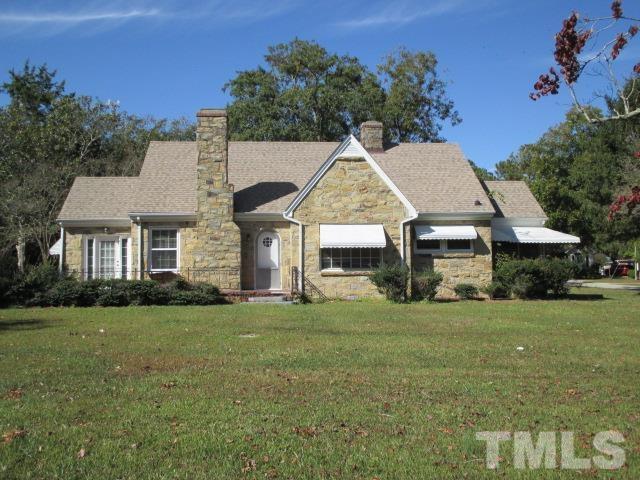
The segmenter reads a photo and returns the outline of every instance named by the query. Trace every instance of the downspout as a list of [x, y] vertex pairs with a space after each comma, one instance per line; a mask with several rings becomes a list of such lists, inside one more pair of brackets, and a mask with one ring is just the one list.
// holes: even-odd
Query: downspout
[[143, 270], [142, 247], [142, 225], [140, 217], [137, 217], [138, 237], [137, 253], [138, 257], [138, 279], [141, 280], [143, 279]]
[[303, 227], [302, 223], [291, 216], [285, 211], [283, 214], [284, 219], [298, 225], [299, 229], [299, 244], [298, 248], [299, 252], [299, 257], [298, 261], [299, 265], [299, 269], [298, 288], [300, 292], [304, 292], [304, 283], [303, 279], [304, 271], [304, 265], [303, 261], [304, 257], [303, 252], [303, 244], [304, 246], [303, 237]]
[[404, 228], [407, 223], [414, 220], [418, 217], [418, 213], [414, 210], [408, 217], [400, 222], [400, 233], [401, 247], [400, 251], [401, 255], [401, 259], [404, 263], [405, 257], [405, 251]]
[[59, 260], [59, 272], [61, 276], [64, 270], [65, 255], [66, 251], [65, 246], [65, 230], [61, 222], [60, 225], [60, 240], [61, 244]]

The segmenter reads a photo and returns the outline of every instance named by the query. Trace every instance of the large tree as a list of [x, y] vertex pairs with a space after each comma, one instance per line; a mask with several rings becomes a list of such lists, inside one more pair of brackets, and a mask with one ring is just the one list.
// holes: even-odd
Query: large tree
[[355, 57], [330, 53], [318, 43], [296, 39], [290, 42], [269, 47], [265, 59], [267, 66], [240, 72], [223, 87], [233, 98], [229, 106], [230, 134], [232, 139], [241, 140], [336, 141], [351, 133], [357, 133], [360, 124], [367, 120], [383, 120], [386, 126], [385, 135], [389, 141], [439, 141], [443, 123], [448, 120], [455, 124], [461, 121], [450, 99], [446, 96], [445, 83], [438, 77], [436, 56], [430, 52], [413, 53], [403, 49], [387, 57], [378, 68], [378, 76], [372, 72]]
[[18, 269], [24, 269], [26, 247], [33, 244], [40, 259], [46, 260], [49, 248], [57, 232], [55, 219], [74, 178], [80, 175], [137, 175], [149, 140], [156, 139], [193, 139], [194, 127], [183, 121], [168, 122], [164, 120], [144, 119], [122, 112], [117, 104], [101, 102], [89, 97], [66, 93], [63, 82], [56, 81], [56, 72], [48, 69], [46, 65], [34, 67], [27, 62], [21, 71], [10, 70], [10, 79], [2, 85], [2, 90], [9, 95], [9, 103], [0, 110], [0, 252], [6, 252], [9, 245], [15, 246]]

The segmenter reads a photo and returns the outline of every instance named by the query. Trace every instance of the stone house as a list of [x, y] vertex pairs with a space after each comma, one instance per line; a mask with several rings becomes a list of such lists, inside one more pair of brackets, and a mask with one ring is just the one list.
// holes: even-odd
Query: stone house
[[444, 274], [447, 289], [462, 281], [481, 285], [492, 281], [492, 253], [499, 244], [572, 243], [580, 239], [544, 228], [545, 214], [523, 182], [480, 182], [457, 144], [436, 143], [383, 145], [382, 123], [366, 122], [361, 126], [360, 141], [351, 135], [341, 142], [228, 142], [226, 111], [205, 108], [197, 113], [197, 140], [193, 142], [150, 142], [139, 177], [77, 177], [58, 217], [62, 235], [57, 247], [61, 267], [84, 278], [170, 278], [178, 274], [190, 280], [211, 282], [224, 289], [288, 291], [315, 287], [330, 297], [355, 297], [377, 295], [366, 274], [382, 263], [405, 263], [415, 272], [434, 267]]

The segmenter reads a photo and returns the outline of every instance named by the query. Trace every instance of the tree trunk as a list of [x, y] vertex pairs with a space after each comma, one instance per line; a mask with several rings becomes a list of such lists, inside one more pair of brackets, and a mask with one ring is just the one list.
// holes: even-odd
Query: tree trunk
[[25, 242], [24, 237], [21, 236], [17, 241], [16, 246], [17, 258], [17, 262], [18, 270], [22, 273], [24, 273], [25, 267]]

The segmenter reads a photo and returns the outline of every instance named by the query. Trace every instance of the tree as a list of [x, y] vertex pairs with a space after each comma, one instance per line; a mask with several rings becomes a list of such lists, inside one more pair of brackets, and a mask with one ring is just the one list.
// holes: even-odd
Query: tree
[[378, 71], [387, 87], [383, 113], [384, 122], [391, 142], [414, 142], [445, 141], [438, 135], [447, 119], [454, 125], [460, 123], [461, 119], [452, 102], [446, 95], [446, 83], [437, 75], [437, 59], [433, 52], [418, 52], [414, 53], [402, 48], [393, 54], [388, 55], [378, 67]]
[[55, 71], [49, 71], [46, 66], [34, 67], [26, 63], [22, 72], [10, 71], [10, 81], [3, 84], [3, 90], [9, 94], [10, 102], [0, 110], [0, 250], [6, 252], [6, 245], [14, 245], [19, 270], [24, 270], [26, 246], [33, 244], [44, 262], [47, 258], [49, 248], [58, 230], [55, 219], [75, 177], [79, 175], [137, 175], [150, 139], [194, 139], [194, 125], [181, 121], [169, 122], [165, 120], [143, 119], [122, 112], [117, 104], [100, 102], [94, 99], [65, 92], [64, 83], [55, 80]]
[[265, 60], [268, 66], [240, 72], [223, 87], [234, 98], [229, 106], [230, 136], [236, 140], [337, 141], [352, 133], [357, 133], [361, 123], [367, 120], [384, 120], [386, 128], [385, 135], [388, 141], [440, 141], [439, 133], [445, 120], [450, 120], [454, 125], [461, 120], [445, 93], [445, 84], [437, 75], [435, 54], [428, 52], [412, 53], [402, 49], [387, 58], [379, 68], [380, 78], [374, 74], [355, 57], [333, 54], [314, 42], [295, 39], [290, 42], [269, 47]]
[[497, 178], [495, 174], [487, 169], [476, 165], [474, 161], [468, 160], [471, 166], [479, 180], [483, 181], [492, 180], [496, 180]]
[[[616, 61], [632, 39], [640, 32], [640, 19], [626, 14], [623, 9], [621, 0], [614, 0], [610, 6], [611, 14], [600, 17], [582, 17], [575, 11], [563, 22], [562, 29], [556, 34], [554, 57], [557, 65], [560, 69], [560, 76], [552, 66], [547, 74], [540, 75], [530, 96], [535, 101], [546, 95], [557, 95], [562, 82], [569, 91], [575, 108], [589, 123], [600, 123], [613, 121], [631, 124], [631, 128], [637, 127], [636, 118], [640, 113], [640, 103], [638, 97], [640, 70], [640, 63], [636, 63], [630, 71], [622, 72], [616, 69]], [[607, 109], [593, 108], [594, 104], [582, 101], [577, 91], [578, 80], [585, 75], [603, 78], [603, 86], [606, 93], [593, 95], [594, 98], [604, 100]], [[640, 186], [636, 184], [630, 187], [631, 193], [619, 195], [615, 202], [610, 205], [609, 214], [610, 219], [620, 218], [620, 213], [626, 211], [630, 215], [637, 212], [640, 201]], [[628, 139], [638, 146], [637, 128]], [[630, 160], [640, 158], [640, 151], [636, 150], [637, 155], [629, 156]], [[636, 161], [631, 171], [638, 170]]]
[[269, 67], [241, 72], [223, 87], [235, 100], [228, 106], [231, 138], [239, 140], [263, 140], [318, 141], [339, 139], [365, 120], [381, 117], [381, 107], [384, 95], [374, 75], [354, 57], [330, 54], [317, 43], [296, 39], [288, 43], [269, 47], [265, 59]]
[[[544, 96], [558, 94], [562, 82], [569, 91], [575, 108], [584, 115], [587, 121], [594, 123], [603, 121], [630, 118], [640, 114], [640, 106], [632, 107], [629, 101], [631, 95], [635, 94], [637, 78], [640, 74], [640, 63], [636, 64], [631, 71], [622, 74], [616, 70], [615, 62], [628, 44], [640, 31], [638, 24], [640, 20], [624, 13], [621, 0], [615, 0], [611, 5], [611, 14], [594, 18], [586, 17], [582, 18], [579, 13], [574, 11], [563, 23], [560, 31], [556, 34], [554, 55], [555, 61], [560, 70], [560, 76], [552, 66], [547, 74], [541, 74], [534, 86], [534, 92], [529, 95], [535, 101]], [[611, 98], [617, 100], [617, 108], [610, 109], [609, 115], [603, 115], [603, 110], [586, 108], [589, 104], [582, 101], [577, 91], [578, 80], [585, 75], [596, 76], [604, 79], [603, 84], [609, 94], [594, 96], [605, 100], [608, 104]], [[631, 82], [631, 88], [625, 88], [627, 82]], [[617, 33], [607, 34], [617, 28]]]
[[616, 222], [607, 221], [609, 205], [626, 183], [626, 167], [632, 146], [628, 142], [628, 133], [619, 122], [592, 124], [578, 111], [574, 109], [568, 113], [564, 122], [548, 130], [536, 143], [523, 146], [506, 160], [495, 165], [499, 179], [526, 181], [549, 216], [549, 226], [579, 235], [587, 248], [592, 247], [613, 256], [620, 254], [629, 240], [640, 236], [640, 223], [631, 216]]

